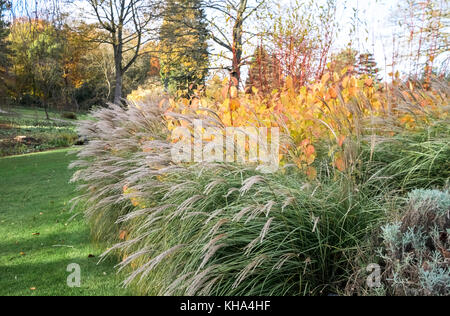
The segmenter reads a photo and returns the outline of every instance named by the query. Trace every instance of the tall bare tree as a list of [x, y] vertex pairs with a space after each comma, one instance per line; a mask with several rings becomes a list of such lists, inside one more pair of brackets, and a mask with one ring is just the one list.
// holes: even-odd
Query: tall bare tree
[[[250, 30], [250, 26], [245, 24], [250, 18], [256, 14], [265, 4], [267, 0], [203, 0], [203, 6], [208, 9], [214, 17], [208, 20], [211, 30], [211, 39], [231, 55], [231, 66], [229, 69], [232, 84], [238, 86], [241, 81], [241, 68], [247, 61], [248, 57], [244, 56], [244, 44], [250, 42], [252, 38], [256, 35], [255, 32]], [[224, 28], [224, 23], [230, 26], [230, 29]], [[222, 17], [224, 20], [216, 17]]]
[[[106, 35], [102, 38], [96, 40], [112, 45], [114, 53], [115, 73], [114, 103], [118, 104], [122, 102], [123, 76], [141, 54], [143, 48], [148, 41], [152, 40], [150, 35], [155, 28], [160, 9], [160, 0], [86, 0], [89, 4], [91, 11], [89, 14], [94, 16], [97, 21], [97, 27]], [[132, 57], [126, 58], [127, 55]]]

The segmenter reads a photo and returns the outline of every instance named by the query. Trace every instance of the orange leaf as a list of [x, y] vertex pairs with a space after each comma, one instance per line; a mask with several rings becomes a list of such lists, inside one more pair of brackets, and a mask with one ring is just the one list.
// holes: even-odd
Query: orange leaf
[[236, 99], [234, 99], [230, 101], [230, 108], [232, 111], [236, 111], [240, 106], [240, 101]]
[[335, 165], [339, 171], [344, 172], [346, 169], [346, 165], [345, 160], [341, 157], [340, 156], [336, 158], [334, 162]]
[[302, 141], [301, 144], [302, 147], [305, 147], [311, 143], [309, 139], [306, 139]]
[[339, 147], [342, 147], [346, 138], [346, 136], [342, 135], [338, 138], [338, 143]]
[[338, 95], [338, 94], [337, 90], [333, 87], [329, 89], [329, 93], [331, 98], [334, 99], [336, 99]]
[[310, 156], [315, 154], [315, 147], [312, 145], [308, 145], [306, 148], [305, 152], [307, 156]]
[[316, 179], [317, 177], [317, 172], [316, 168], [315, 168], [311, 166], [307, 168], [306, 172], [308, 179], [312, 181]]
[[119, 235], [119, 239], [122, 240], [126, 240], [128, 235], [128, 232], [125, 230], [121, 230]]

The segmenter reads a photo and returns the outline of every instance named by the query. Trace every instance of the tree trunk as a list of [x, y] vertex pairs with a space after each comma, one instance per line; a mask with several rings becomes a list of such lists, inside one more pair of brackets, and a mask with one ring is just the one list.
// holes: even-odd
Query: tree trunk
[[121, 72], [122, 71], [116, 70], [115, 88], [114, 95], [114, 103], [118, 105], [120, 105], [122, 102], [122, 96], [123, 80], [123, 76]]
[[230, 73], [232, 85], [239, 87], [241, 75], [240, 66], [241, 62], [237, 55], [237, 54], [234, 53], [232, 68], [231, 75]]
[[115, 82], [114, 99], [114, 103], [118, 105], [122, 105], [122, 99], [123, 79], [123, 75], [124, 71], [122, 67], [123, 52], [122, 39], [122, 34], [120, 29], [119, 31], [118, 38], [117, 43], [118, 41], [118, 44], [114, 46], [114, 50], [115, 72]]
[[234, 30], [233, 39], [233, 55], [231, 75], [232, 83], [234, 85], [239, 88], [241, 76], [242, 51], [242, 29], [239, 22], [235, 28]]
[[46, 116], [46, 120], [50, 120], [49, 114], [48, 111], [49, 106], [47, 100], [45, 100], [44, 103], [44, 108]]
[[243, 50], [243, 45], [242, 41], [243, 33], [244, 13], [247, 7], [247, 1], [242, 1], [241, 6], [237, 15], [235, 23], [233, 29], [233, 43], [232, 52], [233, 56], [232, 65], [231, 76], [232, 84], [239, 88], [239, 84], [240, 86], [242, 60]]

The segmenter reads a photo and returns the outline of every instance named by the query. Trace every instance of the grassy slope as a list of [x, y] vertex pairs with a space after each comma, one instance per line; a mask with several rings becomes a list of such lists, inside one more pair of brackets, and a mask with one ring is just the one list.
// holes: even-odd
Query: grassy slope
[[[9, 107], [4, 107], [0, 106], [0, 110], [1, 109], [8, 112], [12, 112], [17, 114], [25, 118], [39, 120], [46, 120], [45, 110], [41, 108], [33, 107], [25, 107], [21, 106]], [[53, 110], [49, 110], [49, 115], [50, 119], [61, 119], [60, 112]], [[77, 113], [78, 120], [83, 120], [88, 118], [88, 115], [85, 113]], [[66, 119], [62, 119], [66, 121], [71, 121]]]
[[[69, 212], [67, 203], [73, 196], [75, 186], [67, 184], [72, 172], [66, 168], [73, 156], [67, 156], [68, 149], [0, 159], [0, 295], [123, 295], [128, 293], [120, 287], [118, 279], [114, 273], [114, 262], [107, 261], [97, 266], [98, 256], [103, 250], [90, 244], [89, 230], [81, 216], [68, 223], [68, 219], [74, 214]], [[78, 263], [81, 267], [81, 288], [69, 288], [65, 282], [69, 274], [66, 270], [69, 263]], [[92, 253], [96, 258], [87, 258]], [[62, 245], [65, 247], [57, 247], [53, 245]], [[37, 288], [33, 292], [30, 288]], [[32, 233], [41, 233], [38, 236]]]
[[[1, 108], [10, 114], [0, 113], [0, 156], [9, 156], [34, 152], [38, 152], [58, 148], [70, 147], [77, 138], [75, 127], [76, 120], [61, 119], [60, 114], [54, 111], [49, 112], [51, 120], [46, 120], [45, 110], [38, 108], [27, 108], [23, 107]], [[25, 136], [30, 137], [33, 141], [26, 143], [14, 141], [15, 136]], [[77, 119], [86, 119], [89, 117], [85, 114], [81, 114]]]

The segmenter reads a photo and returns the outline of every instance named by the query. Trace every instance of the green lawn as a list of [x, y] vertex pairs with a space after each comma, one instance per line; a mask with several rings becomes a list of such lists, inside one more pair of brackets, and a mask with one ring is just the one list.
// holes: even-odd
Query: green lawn
[[[114, 266], [116, 262], [108, 261], [98, 264], [98, 256], [106, 249], [91, 244], [89, 230], [82, 216], [77, 216], [73, 221], [67, 222], [75, 214], [70, 212], [69, 201], [74, 195], [74, 186], [68, 183], [72, 172], [66, 168], [74, 156], [66, 149], [20, 156], [0, 158], [0, 296], [5, 295], [125, 295], [130, 294], [120, 286], [120, 282], [115, 273]], [[71, 288], [67, 286], [67, 277], [71, 274], [65, 270], [70, 263], [80, 264], [81, 270], [81, 288]]]

